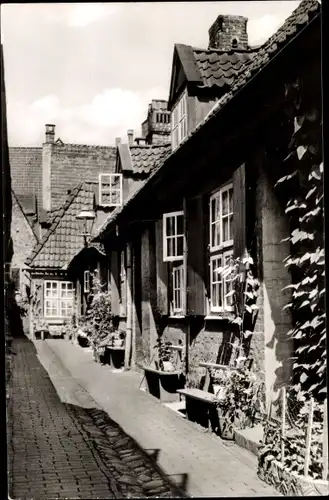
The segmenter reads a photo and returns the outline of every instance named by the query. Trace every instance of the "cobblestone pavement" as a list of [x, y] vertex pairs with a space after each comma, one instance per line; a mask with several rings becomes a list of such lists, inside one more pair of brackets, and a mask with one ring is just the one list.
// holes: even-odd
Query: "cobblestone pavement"
[[25, 338], [13, 340], [13, 372], [8, 411], [8, 453], [9, 493], [11, 498], [18, 499], [28, 498], [47, 500], [53, 498], [66, 498], [101, 499], [141, 497], [174, 497], [181, 496], [178, 492], [161, 473], [148, 456], [105, 412], [97, 408], [86, 408], [61, 402], [59, 397], [46, 371], [39, 361], [34, 344]]
[[[145, 392], [138, 389], [143, 375], [134, 371], [118, 373], [113, 373], [108, 365], [103, 366], [93, 360], [91, 352], [65, 340], [50, 339], [45, 341], [36, 341], [36, 347], [40, 358], [51, 378], [62, 400], [72, 400], [72, 388], [67, 389], [68, 378], [78, 384], [79, 390], [75, 395], [82, 401], [83, 391], [87, 394], [130, 436], [134, 439], [143, 450], [153, 450], [157, 463], [165, 474], [178, 485], [183, 487], [191, 497], [212, 497], [281, 496], [276, 490], [262, 481], [257, 476], [257, 458], [249, 452], [230, 442], [223, 441], [217, 436], [202, 432], [191, 422], [184, 419]], [[64, 370], [59, 372], [58, 359]], [[95, 420], [99, 414], [95, 412], [94, 416]], [[103, 424], [99, 420], [98, 427]]]

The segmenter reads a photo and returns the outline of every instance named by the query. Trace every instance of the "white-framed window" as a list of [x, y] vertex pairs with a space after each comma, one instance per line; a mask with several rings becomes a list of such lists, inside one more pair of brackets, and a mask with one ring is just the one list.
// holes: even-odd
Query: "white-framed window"
[[220, 272], [221, 268], [228, 266], [233, 255], [233, 250], [232, 250], [216, 255], [210, 257], [210, 308], [212, 312], [233, 311], [233, 302], [232, 295], [226, 296], [233, 290], [233, 274], [226, 271]]
[[215, 313], [233, 311], [233, 300], [232, 295], [227, 295], [233, 290], [233, 274], [227, 269], [223, 271], [224, 266], [229, 266], [233, 257], [233, 184], [229, 183], [218, 190], [210, 196], [209, 210], [210, 230], [210, 239], [209, 243], [210, 257], [209, 263], [210, 269], [210, 298], [209, 302], [210, 308], [210, 312]]
[[185, 90], [174, 107], [173, 108], [171, 117], [172, 139], [172, 148], [175, 149], [183, 140], [186, 136], [188, 132], [187, 121], [187, 91]]
[[184, 248], [184, 211], [179, 211], [163, 214], [163, 261], [174, 261], [179, 260], [183, 258]]
[[90, 272], [89, 270], [85, 270], [84, 273], [84, 277], [83, 292], [85, 293], [89, 293], [90, 291]]
[[229, 184], [215, 192], [210, 198], [210, 250], [216, 250], [225, 246], [229, 246], [233, 245], [233, 184]]
[[44, 313], [45, 317], [50, 318], [57, 318], [61, 317], [63, 318], [71, 316], [73, 313], [73, 308], [74, 290], [72, 282], [50, 280], [45, 282], [44, 291]]
[[184, 266], [182, 262], [182, 264], [173, 266], [172, 275], [172, 311], [171, 311], [173, 315], [178, 314], [184, 314]]
[[122, 206], [122, 174], [112, 173], [100, 173], [99, 176], [99, 206], [113, 207]]

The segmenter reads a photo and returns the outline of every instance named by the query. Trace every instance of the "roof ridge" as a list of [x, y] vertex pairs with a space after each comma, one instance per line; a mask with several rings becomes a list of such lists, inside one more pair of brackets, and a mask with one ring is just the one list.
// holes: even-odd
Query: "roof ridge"
[[[71, 204], [74, 200], [80, 191], [84, 181], [74, 188], [65, 202], [59, 209], [59, 213], [55, 215], [50, 227], [46, 233], [37, 245], [35, 251], [33, 248], [31, 256], [26, 259], [26, 264], [30, 266], [47, 242], [50, 236], [53, 234], [61, 220]], [[62, 212], [60, 215], [60, 210]]]
[[197, 47], [193, 47], [192, 45], [192, 50], [198, 52], [214, 52], [220, 54], [231, 54], [229, 55], [236, 53], [250, 53], [257, 52], [260, 47], [251, 47], [247, 49], [233, 49], [227, 50], [211, 48], [206, 48], [208, 49]]
[[[105, 145], [89, 144], [85, 144], [71, 143], [65, 142], [63, 143], [64, 147], [67, 146], [88, 147], [86, 148], [101, 148], [106, 149], [110, 148], [112, 149], [116, 149], [116, 146], [114, 145]], [[61, 145], [60, 147], [62, 148], [63, 146]], [[54, 144], [56, 145], [55, 142]]]
[[12, 149], [38, 149], [42, 150], [42, 146], [9, 146], [9, 150]]

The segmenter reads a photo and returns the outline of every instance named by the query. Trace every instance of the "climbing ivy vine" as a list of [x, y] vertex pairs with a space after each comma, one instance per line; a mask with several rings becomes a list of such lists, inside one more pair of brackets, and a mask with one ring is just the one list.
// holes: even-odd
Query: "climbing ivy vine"
[[297, 79], [293, 84], [285, 86], [287, 103], [286, 111], [294, 126], [294, 130], [289, 146], [289, 154], [285, 160], [289, 173], [279, 179], [277, 183], [288, 195], [285, 211], [290, 217], [291, 231], [289, 238], [291, 251], [285, 263], [290, 270], [292, 278], [292, 301], [286, 306], [291, 310], [293, 326], [288, 335], [294, 340], [293, 381], [294, 387], [308, 398], [313, 397], [320, 402], [326, 398], [326, 335], [325, 312], [325, 272], [323, 182], [321, 102], [317, 101], [304, 80]]

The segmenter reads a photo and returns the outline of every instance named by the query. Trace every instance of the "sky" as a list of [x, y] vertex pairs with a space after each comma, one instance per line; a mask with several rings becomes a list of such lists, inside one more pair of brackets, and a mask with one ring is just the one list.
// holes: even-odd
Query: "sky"
[[7, 103], [8, 136], [10, 146], [40, 146], [44, 140], [44, 127], [46, 123], [56, 124], [56, 136], [67, 143], [105, 145], [114, 145], [116, 137], [126, 138], [127, 129], [134, 129], [136, 136], [140, 135], [140, 124], [146, 117], [148, 104], [153, 99], [168, 99], [174, 44], [179, 43], [208, 48], [208, 30], [219, 14], [242, 15], [248, 17], [248, 33], [250, 46], [260, 45], [280, 27], [284, 21], [299, 4], [299, 1], [249, 1], [110, 3], [93, 3], [1, 4], [1, 40], [3, 44]]

